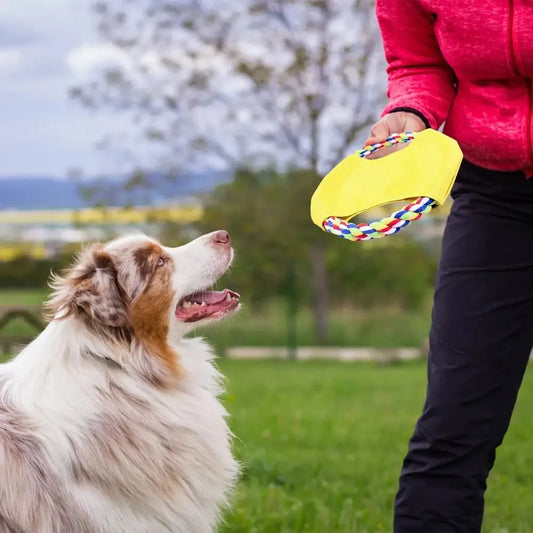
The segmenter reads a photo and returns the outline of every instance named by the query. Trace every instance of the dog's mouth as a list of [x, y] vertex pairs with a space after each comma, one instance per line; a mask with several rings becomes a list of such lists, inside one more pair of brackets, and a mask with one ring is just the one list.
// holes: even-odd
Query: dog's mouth
[[217, 319], [234, 310], [239, 306], [240, 298], [239, 294], [228, 289], [220, 291], [204, 291], [190, 294], [181, 299], [178, 303], [175, 310], [175, 315], [177, 319], [183, 322], [195, 322], [207, 318]]

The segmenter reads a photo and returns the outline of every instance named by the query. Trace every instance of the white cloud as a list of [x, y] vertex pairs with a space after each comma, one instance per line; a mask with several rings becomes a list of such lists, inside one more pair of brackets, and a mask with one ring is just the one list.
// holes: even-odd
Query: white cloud
[[8, 76], [13, 74], [17, 72], [21, 66], [22, 52], [19, 48], [8, 48], [6, 49], [0, 49], [0, 76]]
[[72, 50], [67, 54], [66, 59], [67, 65], [73, 74], [83, 77], [91, 74], [96, 70], [111, 66], [124, 64], [125, 60], [124, 54], [117, 48], [107, 44], [97, 44], [93, 45], [83, 45]]

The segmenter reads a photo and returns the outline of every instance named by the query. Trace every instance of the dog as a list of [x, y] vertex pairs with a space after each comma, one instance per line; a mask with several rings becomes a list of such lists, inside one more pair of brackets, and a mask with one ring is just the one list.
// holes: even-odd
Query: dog
[[68, 271], [52, 280], [53, 294], [45, 306], [50, 322], [41, 334], [12, 360], [0, 366], [0, 533], [151, 533], [166, 532], [201, 533], [214, 531], [238, 477], [238, 464], [232, 454], [232, 436], [226, 422], [227, 413], [217, 397], [222, 393], [221, 376], [213, 364], [214, 354], [201, 338], [183, 338], [190, 330], [229, 315], [239, 309], [239, 295], [227, 289], [217, 292], [207, 291], [226, 271], [234, 258], [230, 238], [226, 231], [215, 231], [177, 248], [168, 248], [143, 235], [132, 235], [86, 248]]

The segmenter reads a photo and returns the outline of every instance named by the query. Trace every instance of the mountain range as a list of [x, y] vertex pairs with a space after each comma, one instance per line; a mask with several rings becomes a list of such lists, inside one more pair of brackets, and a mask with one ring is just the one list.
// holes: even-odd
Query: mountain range
[[[107, 205], [155, 205], [207, 193], [221, 183], [228, 182], [231, 178], [229, 173], [218, 171], [181, 175], [172, 179], [154, 174], [147, 177], [148, 187], [130, 187], [125, 189], [121, 185], [121, 179], [117, 177], [106, 179], [86, 179], [79, 181], [43, 176], [16, 177], [0, 176], [0, 210], [39, 210], [76, 209], [92, 206], [103, 197]], [[83, 192], [95, 190], [97, 195], [92, 196]]]

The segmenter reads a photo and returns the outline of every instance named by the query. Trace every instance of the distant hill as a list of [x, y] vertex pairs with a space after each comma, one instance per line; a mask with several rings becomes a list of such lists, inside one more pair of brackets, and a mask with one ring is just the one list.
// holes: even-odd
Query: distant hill
[[[80, 184], [70, 180], [47, 177], [0, 177], [0, 210], [15, 209], [19, 210], [56, 209], [77, 209], [94, 205], [94, 201], [85, 199], [81, 193]], [[154, 174], [147, 179], [154, 185], [148, 189], [140, 189], [134, 188], [124, 192], [120, 186], [120, 178], [112, 178], [108, 180], [85, 179], [81, 184], [83, 188], [90, 188], [96, 185], [103, 185], [109, 192], [106, 203], [113, 205], [155, 205], [173, 200], [208, 192], [218, 185], [230, 180], [230, 175], [220, 171], [186, 175], [170, 179]]]

